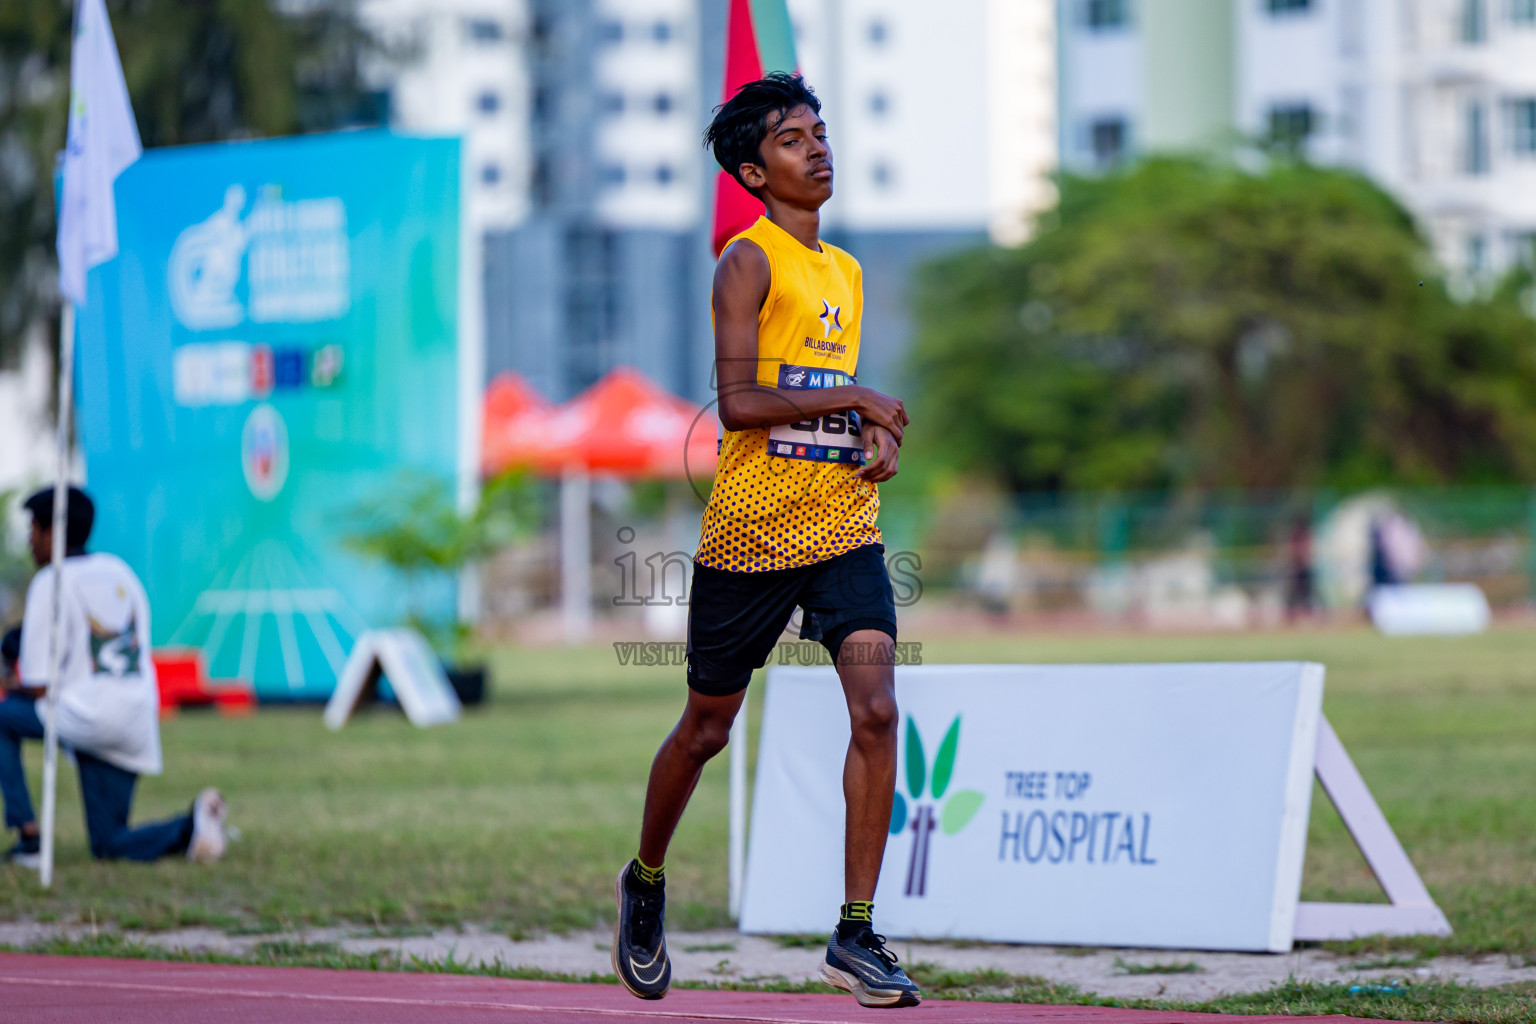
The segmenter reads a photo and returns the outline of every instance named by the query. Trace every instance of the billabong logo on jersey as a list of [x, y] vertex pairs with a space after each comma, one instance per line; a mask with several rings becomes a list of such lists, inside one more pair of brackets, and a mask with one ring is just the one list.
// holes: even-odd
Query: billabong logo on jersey
[[823, 310], [818, 317], [822, 324], [824, 333], [824, 339], [830, 336], [831, 331], [835, 329], [839, 331], [843, 330], [840, 320], [840, 306], [831, 306], [827, 300], [823, 298]]

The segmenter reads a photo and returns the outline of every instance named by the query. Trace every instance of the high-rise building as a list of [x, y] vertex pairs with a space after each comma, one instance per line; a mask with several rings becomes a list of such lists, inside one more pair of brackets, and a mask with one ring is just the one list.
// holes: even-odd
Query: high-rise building
[[529, 28], [527, 0], [362, 0], [358, 16], [376, 38], [379, 50], [370, 57], [364, 74], [388, 95], [390, 125], [413, 132], [463, 136], [467, 191], [464, 200], [466, 226], [477, 234], [513, 226], [527, 216], [532, 168], [529, 135], [530, 81], [523, 53]]
[[1080, 171], [1102, 170], [1138, 153], [1220, 147], [1244, 138], [1294, 146], [1312, 160], [1359, 169], [1392, 192], [1419, 218], [1446, 266], [1474, 278], [1532, 257], [1536, 236], [1536, 0], [1057, 0], [1060, 21], [1062, 158], [1065, 168]]
[[[392, 123], [405, 130], [464, 133], [472, 183], [466, 223], [483, 243], [486, 371], [516, 370], [552, 400], [568, 398], [617, 365], [633, 365], [663, 386], [704, 402], [713, 397], [708, 302], [713, 257], [707, 236], [716, 169], [700, 138], [721, 90], [727, 3], [705, 0], [368, 0], [365, 12], [387, 45], [380, 66], [391, 96]], [[911, 327], [909, 283], [921, 262], [958, 245], [1022, 240], [1035, 213], [1050, 205], [1057, 146], [1054, 0], [953, 0], [939, 8], [920, 0], [789, 0], [801, 68], [823, 99], [838, 162], [837, 194], [824, 214], [824, 235], [859, 256], [866, 269], [865, 352], [860, 375], [877, 386], [895, 387]]]
[[1015, 244], [1027, 235], [1033, 216], [1055, 201], [1050, 176], [1056, 167], [1054, 0], [954, 0], [940, 5], [922, 0], [788, 0], [801, 68], [822, 99], [837, 167], [836, 194], [823, 212], [824, 235], [862, 261], [866, 289], [860, 379], [877, 387], [899, 388], [903, 358], [912, 331], [911, 288], [923, 262], [960, 247], [994, 241]]

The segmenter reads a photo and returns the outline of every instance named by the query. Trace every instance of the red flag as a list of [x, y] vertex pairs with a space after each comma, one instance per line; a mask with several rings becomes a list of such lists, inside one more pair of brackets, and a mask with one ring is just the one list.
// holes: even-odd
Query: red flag
[[[789, 18], [785, 0], [730, 0], [727, 25], [726, 53], [722, 103], [728, 101], [741, 86], [761, 78], [767, 72], [777, 70], [793, 71], [797, 69]], [[717, 255], [732, 237], [752, 224], [763, 211], [763, 205], [723, 169], [717, 177], [712, 240]]]

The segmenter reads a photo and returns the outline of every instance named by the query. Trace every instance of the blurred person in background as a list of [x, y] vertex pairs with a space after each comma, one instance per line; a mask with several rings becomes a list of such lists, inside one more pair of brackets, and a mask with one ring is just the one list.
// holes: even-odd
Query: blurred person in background
[[1369, 527], [1369, 562], [1371, 587], [1392, 586], [1400, 582], [1388, 551], [1383, 520], [1378, 518], [1372, 520]]
[[1303, 514], [1294, 519], [1287, 543], [1287, 580], [1285, 601], [1287, 618], [1292, 621], [1313, 611], [1315, 603], [1315, 582], [1312, 551], [1312, 531], [1310, 518]]
[[[59, 743], [72, 752], [76, 761], [91, 853], [96, 858], [148, 861], [181, 853], [195, 861], [214, 861], [223, 854], [225, 805], [217, 790], [203, 789], [186, 814], [135, 828], [128, 825], [135, 786], [139, 775], [160, 773], [162, 766], [158, 727], [158, 693], [150, 651], [150, 614], [146, 593], [132, 570], [117, 556], [85, 551], [94, 520], [94, 505], [84, 491], [71, 487], [68, 500], [59, 633], [62, 651], [55, 695]], [[33, 811], [21, 757], [22, 740], [44, 737], [45, 694], [50, 670], [56, 574], [50, 563], [55, 522], [51, 487], [32, 494], [22, 506], [31, 514], [30, 549], [39, 568], [28, 589], [14, 670], [7, 675], [7, 691], [0, 703], [0, 791], [3, 795], [6, 827], [18, 831], [18, 840], [6, 857], [13, 864], [36, 868], [40, 861], [40, 833]]]

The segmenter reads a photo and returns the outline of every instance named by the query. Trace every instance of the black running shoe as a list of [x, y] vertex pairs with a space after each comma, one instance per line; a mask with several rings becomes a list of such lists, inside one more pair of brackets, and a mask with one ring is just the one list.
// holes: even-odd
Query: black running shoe
[[622, 984], [635, 996], [646, 999], [659, 999], [666, 994], [670, 986], [671, 970], [664, 937], [665, 882], [651, 889], [633, 877], [632, 860], [619, 874], [615, 886], [618, 914], [611, 954], [612, 968]]
[[36, 835], [29, 836], [21, 835], [16, 843], [5, 855], [5, 861], [9, 864], [34, 869], [39, 869], [41, 864], [41, 856], [40, 837]]
[[885, 948], [885, 939], [866, 926], [853, 936], [842, 940], [835, 930], [828, 945], [826, 958], [820, 969], [822, 979], [828, 984], [851, 993], [862, 1006], [879, 1008], [916, 1006], [922, 1001], [920, 991], [899, 966], [896, 955]]

